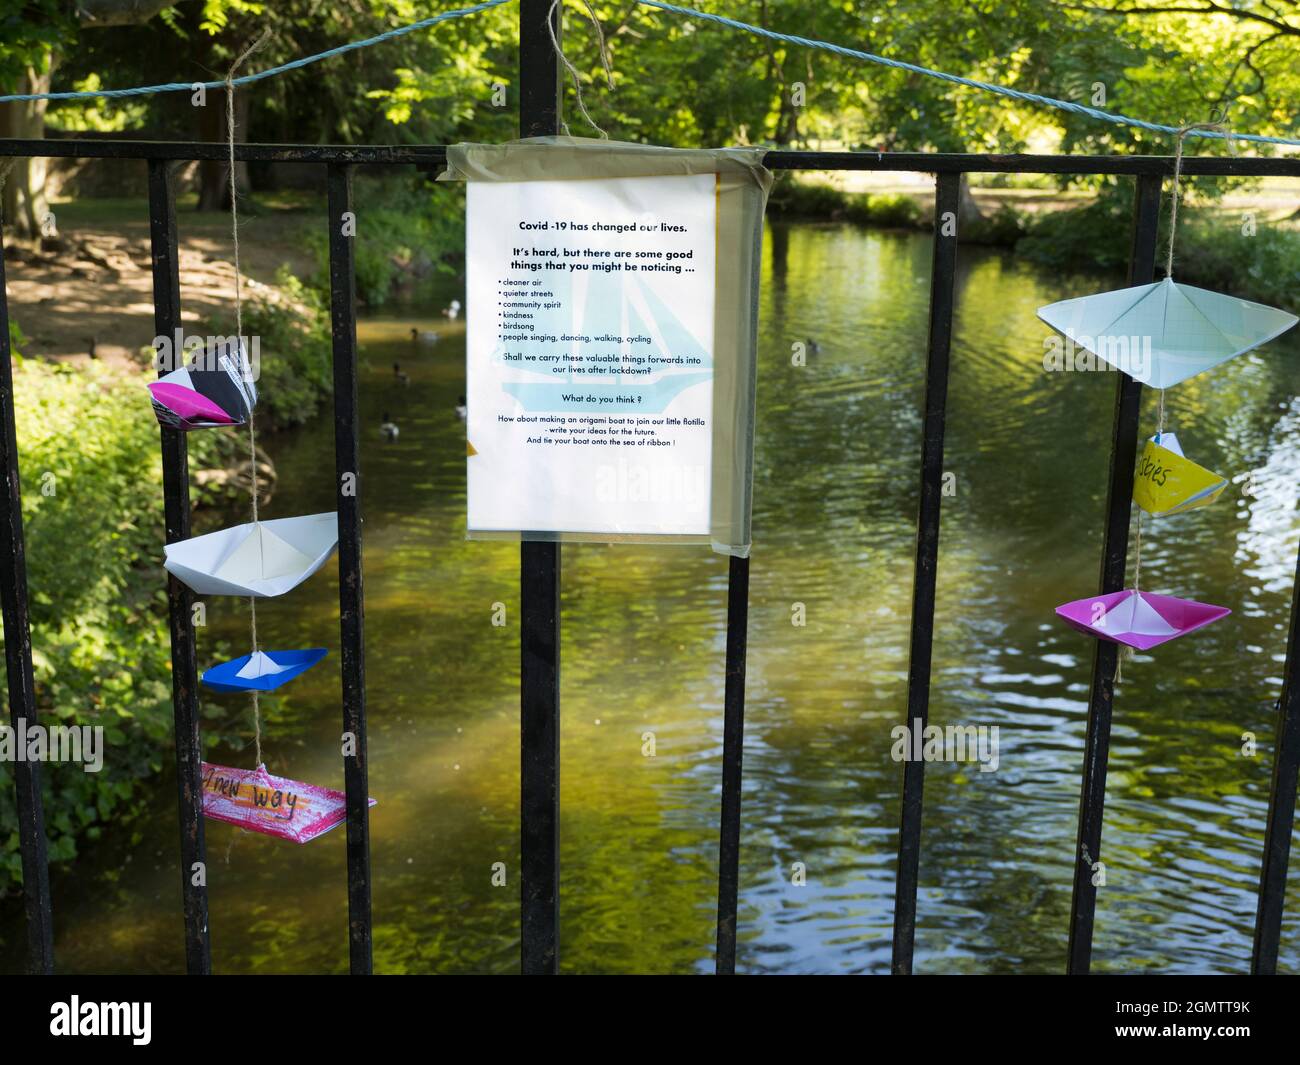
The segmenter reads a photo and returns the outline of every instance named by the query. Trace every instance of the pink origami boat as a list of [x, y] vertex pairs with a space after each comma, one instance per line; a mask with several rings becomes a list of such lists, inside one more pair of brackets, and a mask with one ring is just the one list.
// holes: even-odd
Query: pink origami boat
[[192, 388], [163, 381], [147, 384], [153, 399], [166, 410], [174, 415], [173, 424], [178, 422], [187, 427], [230, 425], [235, 424], [235, 419], [217, 404]]
[[1139, 649], [1146, 650], [1205, 626], [1231, 613], [1229, 608], [1129, 589], [1080, 599], [1058, 606], [1055, 611], [1072, 627], [1086, 634]]
[[160, 424], [183, 431], [244, 424], [250, 418], [257, 399], [254, 378], [243, 340], [236, 344], [225, 338], [210, 338], [206, 348], [195, 355], [187, 365], [181, 366], [148, 385], [155, 414]]
[[[201, 767], [203, 808], [205, 816], [257, 832], [300, 843], [309, 842], [346, 820], [346, 798], [343, 792], [270, 775], [263, 764], [255, 770], [242, 770], [203, 762]], [[368, 806], [376, 806], [376, 800], [370, 798]]]

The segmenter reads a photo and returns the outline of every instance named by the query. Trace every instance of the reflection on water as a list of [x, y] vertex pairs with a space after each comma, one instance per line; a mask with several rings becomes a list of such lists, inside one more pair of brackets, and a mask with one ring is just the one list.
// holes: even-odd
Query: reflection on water
[[[748, 972], [887, 972], [901, 769], [890, 757], [890, 728], [903, 718], [929, 269], [927, 239], [806, 225], [768, 233], [763, 291], [738, 968]], [[916, 966], [921, 972], [1060, 971], [1063, 963], [1092, 644], [1054, 619], [1053, 606], [1096, 588], [1114, 375], [1044, 373], [1038, 306], [1114, 282], [1043, 276], [1001, 255], [962, 249], [945, 463], [957, 490], [944, 504], [931, 716], [934, 723], [1000, 726], [1000, 769], [935, 763], [927, 769]], [[362, 322], [363, 503], [374, 876], [375, 968], [386, 973], [518, 970], [518, 547], [464, 540], [463, 329], [428, 317]], [[1244, 480], [1214, 506], [1148, 524], [1143, 544], [1144, 587], [1233, 607], [1232, 618], [1126, 664], [1115, 713], [1095, 960], [1097, 970], [1245, 971], [1249, 955], [1277, 697], [1297, 544], [1300, 420], [1294, 340], [1233, 362], [1170, 392], [1169, 423], [1197, 463]], [[572, 545], [563, 551], [562, 967], [569, 971], [708, 971], [712, 968], [726, 561], [698, 548]], [[342, 832], [301, 847], [208, 823], [213, 967], [222, 972], [344, 971], [348, 960]], [[63, 971], [181, 969], [174, 788], [162, 780], [156, 813], [112, 833], [54, 881], [58, 963]], [[331, 646], [331, 657], [286, 688], [268, 714], [264, 745], [271, 772], [340, 788], [336, 573], [331, 565], [302, 587], [258, 608], [265, 647]], [[333, 508], [332, 424], [327, 420], [272, 440], [281, 489], [265, 512], [273, 518]], [[199, 659], [244, 652], [244, 606], [213, 599]], [[1281, 968], [1300, 970], [1300, 870], [1294, 871]], [[0, 969], [21, 968], [21, 911], [3, 909]], [[209, 721], [240, 721], [246, 698], [203, 694]], [[816, 340], [806, 368], [791, 365], [791, 341]], [[412, 346], [411, 324], [443, 333], [437, 344]], [[217, 760], [251, 765], [249, 748], [209, 752]], [[1266, 744], [1254, 759], [1238, 754], [1246, 730]], [[378, 429], [386, 411], [401, 431], [392, 443]], [[509, 871], [505, 888], [491, 885], [495, 862]], [[805, 604], [807, 625], [791, 624], [793, 603]], [[506, 605], [507, 626], [491, 625], [495, 603]], [[794, 863], [806, 866], [806, 886], [791, 885]], [[207, 526], [244, 517], [206, 514]]]

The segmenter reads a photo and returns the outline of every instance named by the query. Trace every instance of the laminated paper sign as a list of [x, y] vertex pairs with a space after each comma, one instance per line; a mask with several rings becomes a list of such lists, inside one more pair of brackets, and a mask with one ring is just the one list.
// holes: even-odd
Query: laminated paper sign
[[[202, 789], [204, 813], [207, 817], [237, 825], [249, 830], [301, 843], [309, 842], [346, 820], [346, 797], [342, 792], [270, 775], [263, 765], [252, 771], [214, 765], [204, 762], [202, 766]], [[376, 806], [376, 801], [370, 798], [369, 805]]]
[[718, 225], [717, 173], [599, 179], [471, 182], [468, 189], [467, 247], [468, 257], [468, 528], [472, 532], [709, 536], [713, 460], [715, 266]]

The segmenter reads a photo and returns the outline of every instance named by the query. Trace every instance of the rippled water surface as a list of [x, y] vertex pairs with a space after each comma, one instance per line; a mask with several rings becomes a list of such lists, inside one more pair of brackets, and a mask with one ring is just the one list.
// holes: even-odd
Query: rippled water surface
[[[889, 751], [904, 710], [929, 271], [929, 240], [832, 226], [770, 230], [764, 260], [738, 968], [750, 972], [886, 972], [888, 967], [901, 770]], [[1115, 375], [1043, 373], [1038, 305], [1121, 283], [1114, 279], [1047, 276], [998, 254], [962, 248], [945, 454], [957, 490], [943, 505], [931, 721], [1000, 726], [999, 769], [937, 763], [927, 767], [916, 961], [918, 972], [1060, 971], [1063, 967], [1092, 643], [1055, 620], [1053, 606], [1096, 590]], [[464, 388], [463, 336], [426, 309], [362, 323], [363, 499], [374, 882], [375, 968], [387, 972], [506, 972], [518, 969], [518, 547], [465, 541], [464, 433], [453, 407]], [[1300, 474], [1299, 348], [1293, 339], [1235, 361], [1169, 392], [1168, 419], [1192, 459], [1231, 478], [1254, 470], [1254, 496], [1235, 485], [1213, 506], [1147, 525], [1142, 547], [1143, 587], [1232, 607], [1231, 618], [1127, 663], [1115, 710], [1094, 969], [1237, 973], [1247, 968], [1299, 521], [1294, 508]], [[577, 545], [563, 548], [562, 968], [568, 971], [708, 972], [712, 965], [727, 561], [700, 549]], [[343, 971], [348, 966], [342, 830], [302, 847], [208, 823], [213, 967], [222, 972]], [[160, 780], [157, 814], [106, 837], [54, 880], [58, 966], [68, 972], [182, 969], [174, 781]], [[332, 567], [258, 613], [264, 647], [330, 646], [326, 662], [293, 683], [267, 716], [265, 746], [271, 772], [340, 788], [337, 578]], [[332, 424], [328, 419], [269, 441], [281, 478], [269, 517], [333, 508]], [[203, 664], [245, 631], [242, 604], [214, 599], [199, 648]], [[1294, 862], [1280, 968], [1300, 971], [1300, 862]], [[0, 969], [21, 968], [21, 910], [0, 909]], [[203, 694], [210, 721], [240, 721], [247, 699]], [[436, 347], [412, 348], [410, 326], [445, 329]], [[790, 365], [793, 339], [818, 342], [806, 368]], [[211, 759], [250, 765], [252, 750], [220, 748]], [[1245, 731], [1261, 737], [1259, 757], [1240, 756]], [[378, 432], [385, 411], [401, 428], [394, 444]], [[490, 883], [495, 862], [506, 863], [507, 886]], [[494, 603], [505, 604], [507, 626], [491, 625]], [[794, 603], [805, 604], [806, 626], [791, 625]], [[654, 732], [656, 757], [642, 756], [645, 732]], [[806, 886], [791, 884], [794, 863], [806, 867]], [[247, 519], [205, 514], [206, 525]], [[1151, 396], [1142, 426], [1155, 431]]]

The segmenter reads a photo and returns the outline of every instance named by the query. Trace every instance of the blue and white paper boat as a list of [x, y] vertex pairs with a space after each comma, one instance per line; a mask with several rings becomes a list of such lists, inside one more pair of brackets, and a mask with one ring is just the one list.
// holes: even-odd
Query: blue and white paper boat
[[328, 654], [325, 648], [258, 652], [209, 668], [202, 676], [202, 683], [217, 691], [229, 692], [250, 690], [269, 691], [276, 689], [308, 670]]

